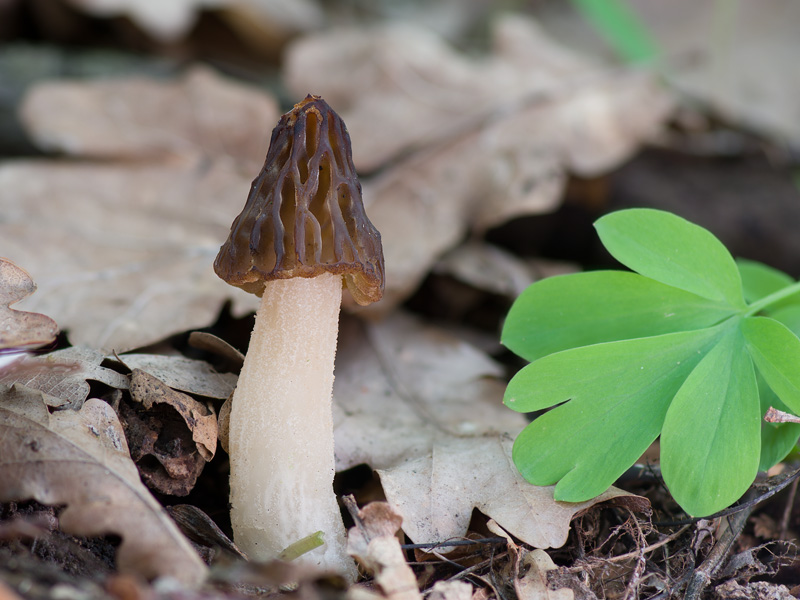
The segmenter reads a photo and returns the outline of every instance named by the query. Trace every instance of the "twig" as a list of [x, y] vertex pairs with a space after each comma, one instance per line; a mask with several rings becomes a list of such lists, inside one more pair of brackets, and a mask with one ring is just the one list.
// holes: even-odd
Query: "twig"
[[[687, 524], [675, 532], [655, 543], [642, 549], [613, 557], [603, 559], [595, 557], [598, 560], [605, 562], [618, 562], [637, 557], [641, 554], [645, 554], [649, 553], [675, 540], [689, 528], [692, 524]], [[568, 573], [580, 573], [584, 571], [586, 567], [570, 567], [562, 570]]]
[[475, 545], [486, 544], [491, 544], [496, 545], [503, 544], [503, 545], [507, 544], [507, 539], [500, 537], [491, 537], [472, 540], [449, 540], [424, 544], [402, 544], [400, 548], [404, 550], [425, 549], [430, 549], [432, 550], [439, 547], [451, 547]]
[[792, 484], [781, 521], [779, 535], [781, 540], [787, 539], [787, 534], [792, 511], [798, 488], [798, 483], [800, 483], [800, 479], [795, 479]]
[[645, 537], [638, 520], [629, 508], [628, 511], [637, 531], [637, 538], [636, 543], [639, 548], [636, 564], [632, 575], [627, 587], [624, 600], [635, 600], [638, 596], [638, 589], [646, 563], [645, 554], [643, 546], [645, 542]]
[[[799, 468], [787, 475], [777, 475], [771, 478], [762, 484], [755, 485], [749, 489], [753, 491], [758, 487], [767, 486], [767, 491], [741, 503], [705, 517], [701, 517], [672, 521], [663, 521], [655, 522], [654, 525], [659, 526], [668, 526], [691, 525], [703, 519], [707, 520], [711, 520], [736, 514], [741, 511], [751, 512], [754, 506], [776, 494], [800, 477], [800, 468]], [[773, 484], [769, 482], [778, 482]]]
[[698, 569], [693, 572], [687, 585], [684, 600], [699, 600], [704, 590], [709, 584], [714, 573], [719, 569], [735, 541], [743, 529], [746, 522], [756, 503], [749, 500], [742, 504], [745, 508], [736, 513], [728, 519], [728, 527], [719, 538]]

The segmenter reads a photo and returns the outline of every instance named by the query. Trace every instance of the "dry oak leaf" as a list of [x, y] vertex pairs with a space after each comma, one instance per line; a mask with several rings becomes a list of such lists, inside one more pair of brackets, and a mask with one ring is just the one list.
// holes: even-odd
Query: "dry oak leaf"
[[144, 482], [152, 489], [168, 495], [185, 496], [191, 492], [205, 464], [213, 458], [217, 441], [217, 420], [212, 408], [191, 397], [173, 389], [157, 378], [141, 370], [134, 369], [131, 375], [131, 396], [135, 404], [120, 403], [119, 413], [130, 449], [130, 454], [137, 466]]
[[416, 576], [407, 562], [396, 535], [400, 528], [403, 518], [386, 502], [371, 502], [359, 510], [355, 526], [349, 529], [347, 539], [347, 552], [373, 575], [375, 585], [380, 589], [382, 597], [388, 600], [422, 600], [418, 587]]
[[43, 355], [26, 357], [13, 363], [0, 374], [0, 384], [11, 385], [15, 383], [43, 392], [46, 404], [51, 407], [79, 410], [90, 393], [90, 386], [86, 380], [98, 381], [116, 389], [129, 389], [129, 382], [126, 376], [107, 368], [100, 366], [104, 359], [103, 353], [86, 347], [70, 347]]
[[369, 310], [386, 313], [413, 292], [442, 253], [458, 244], [470, 230], [480, 232], [519, 216], [553, 211], [560, 203], [568, 171], [591, 176], [607, 171], [629, 157], [641, 144], [661, 130], [672, 109], [672, 100], [650, 73], [610, 70], [555, 44], [531, 20], [510, 16], [497, 19], [492, 30], [494, 52], [482, 60], [461, 56], [431, 34], [410, 26], [392, 26], [366, 30], [330, 31], [300, 39], [287, 54], [285, 80], [296, 93], [311, 86], [330, 101], [342, 115], [352, 136], [355, 165], [362, 171], [382, 170], [373, 178], [364, 181], [364, 195], [370, 219], [381, 232], [385, 256], [387, 285], [383, 301]]
[[204, 361], [179, 356], [139, 353], [122, 354], [117, 357], [125, 366], [132, 370], [141, 370], [158, 379], [171, 388], [190, 394], [217, 399], [225, 399], [234, 391], [238, 376], [232, 373], [219, 373], [211, 365]]
[[[39, 284], [39, 293], [25, 300], [25, 307], [47, 312], [69, 332], [72, 344], [122, 352], [151, 343], [174, 333], [207, 325], [217, 314], [221, 303], [232, 291], [213, 274], [212, 262], [245, 198], [254, 173], [260, 168], [277, 114], [276, 102], [268, 94], [227, 81], [203, 69], [192, 69], [179, 81], [158, 81], [138, 78], [78, 83], [43, 83], [31, 90], [21, 109], [27, 126], [42, 145], [79, 155], [99, 158], [98, 162], [17, 161], [0, 165], [0, 253], [26, 266]], [[243, 293], [237, 296], [236, 312], [254, 309], [258, 299]]]
[[[231, 289], [213, 273], [212, 263], [249, 188], [252, 173], [245, 174], [227, 159], [207, 162], [149, 165], [140, 163], [120, 164], [82, 164], [53, 161], [20, 161], [0, 166], [0, 253], [27, 265], [40, 290], [21, 304], [27, 309], [49, 314], [67, 330], [72, 344], [122, 352], [154, 342], [175, 333], [206, 326], [216, 318], [222, 301], [231, 296]], [[244, 293], [236, 296], [238, 311], [254, 309], [259, 299]]]
[[161, 576], [171, 576], [187, 585], [199, 585], [205, 577], [206, 567], [162, 507], [142, 484], [135, 466], [128, 456], [127, 444], [116, 414], [107, 403], [93, 398], [86, 401], [80, 411], [65, 410], [50, 414], [39, 392], [16, 385], [0, 387], [0, 487], [0, 501], [34, 499], [44, 504], [65, 506], [59, 517], [61, 529], [74, 535], [93, 536], [114, 533], [123, 538], [116, 555], [119, 571], [151, 579]]
[[217, 433], [217, 422], [215, 414], [209, 407], [189, 396], [176, 391], [165, 382], [144, 371], [135, 369], [131, 376], [131, 394], [134, 400], [141, 403], [146, 409], [150, 409], [155, 404], [166, 404], [173, 408], [181, 417], [192, 434], [192, 438], [196, 445], [198, 453], [208, 462], [212, 459], [216, 451]]
[[525, 417], [502, 406], [503, 385], [499, 379], [503, 370], [486, 355], [445, 331], [424, 324], [400, 312], [380, 323], [366, 324], [345, 317], [342, 322], [334, 385], [334, 413], [337, 471], [366, 463], [378, 471], [388, 501], [403, 516], [403, 530], [415, 543], [432, 543], [465, 535], [475, 507], [520, 539], [538, 548], [559, 547], [566, 542], [571, 518], [598, 502], [614, 499], [644, 511], [647, 501], [613, 488], [593, 500], [581, 503], [555, 502], [552, 487], [531, 486], [519, 474], [510, 457], [511, 440], [527, 423]]
[[37, 289], [34, 281], [26, 271], [7, 259], [0, 257], [0, 350], [33, 348], [54, 342], [58, 332], [58, 326], [54, 320], [42, 314], [13, 310], [10, 306], [31, 295]]
[[34, 85], [26, 94], [20, 110], [20, 116], [29, 134], [39, 147], [72, 155], [97, 158], [134, 159], [153, 162], [172, 157], [203, 157], [235, 161], [246, 173], [257, 173], [263, 162], [271, 130], [279, 116], [277, 102], [270, 96], [253, 88], [229, 80], [204, 67], [193, 67], [177, 80], [162, 80], [140, 77], [87, 81], [47, 81]]

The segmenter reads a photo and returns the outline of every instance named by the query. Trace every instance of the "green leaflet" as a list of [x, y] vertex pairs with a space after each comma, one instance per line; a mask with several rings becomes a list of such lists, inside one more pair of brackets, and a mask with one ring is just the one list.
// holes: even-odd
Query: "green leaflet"
[[733, 503], [745, 492], [756, 476], [760, 458], [760, 406], [754, 368], [738, 329], [734, 327], [710, 350], [686, 379], [669, 406], [661, 434], [661, 467], [665, 482], [676, 501], [692, 516], [705, 516]]
[[722, 243], [708, 231], [677, 216], [661, 211], [649, 209], [631, 209], [614, 212], [601, 218], [595, 223], [595, 227], [604, 245], [613, 256], [624, 265], [644, 276], [715, 301], [723, 302], [737, 308], [745, 307], [742, 292], [741, 277], [733, 259]]
[[535, 485], [550, 485], [558, 481], [555, 493], [556, 500], [577, 502], [589, 499], [605, 491], [647, 448], [659, 434], [670, 400], [707, 349], [722, 335], [723, 327], [587, 346], [553, 354], [532, 363], [519, 372], [509, 384], [504, 399], [505, 405], [520, 412], [538, 410], [572, 399], [538, 418], [516, 438], [512, 455], [523, 477]]
[[[769, 423], [761, 420], [761, 456], [759, 466], [759, 471], [766, 471], [786, 457], [795, 445], [800, 435], [800, 424], [792, 423]], [[777, 396], [769, 387], [759, 373], [757, 377], [761, 404], [761, 413], [762, 419], [770, 407], [785, 412], [790, 412], [789, 408], [783, 404]]]
[[731, 307], [661, 283], [634, 273], [617, 271], [598, 271], [552, 277], [535, 283], [527, 288], [519, 297], [509, 312], [504, 325], [501, 339], [503, 344], [520, 356], [532, 360], [566, 349], [603, 342], [614, 341], [709, 327], [734, 314], [735, 310]]
[[782, 323], [768, 317], [750, 317], [743, 320], [741, 327], [746, 341], [747, 348], [765, 381], [785, 405], [793, 412], [800, 413], [800, 346], [800, 339]]
[[512, 306], [503, 328], [502, 343], [532, 362], [509, 382], [504, 401], [510, 408], [525, 412], [549, 409], [518, 435], [512, 456], [523, 477], [537, 485], [556, 484], [555, 495], [558, 500], [582, 501], [601, 493], [639, 457], [656, 436], [662, 435], [662, 467], [665, 481], [681, 506], [693, 515], [708, 515], [731, 504], [751, 485], [758, 467], [767, 468], [785, 456], [796, 441], [800, 426], [763, 424], [760, 418], [770, 405], [800, 413], [800, 285], [781, 272], [751, 261], [735, 262], [721, 243], [709, 232], [672, 214], [648, 209], [632, 209], [606, 215], [595, 224], [602, 241], [616, 258], [638, 273], [604, 271], [555, 277], [533, 284]]
[[745, 300], [749, 303], [758, 300], [790, 285], [795, 282], [788, 275], [778, 270], [758, 262], [741, 259], [737, 259], [736, 263], [739, 270], [742, 281], [743, 293]]

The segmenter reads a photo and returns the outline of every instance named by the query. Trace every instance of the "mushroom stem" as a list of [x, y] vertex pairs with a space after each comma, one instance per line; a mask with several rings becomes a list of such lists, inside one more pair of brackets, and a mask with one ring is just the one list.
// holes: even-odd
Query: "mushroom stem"
[[273, 559], [289, 545], [320, 530], [324, 533], [325, 545], [300, 557], [298, 561], [336, 570], [355, 578], [355, 565], [346, 552], [344, 527], [332, 485], [335, 470], [332, 413], [332, 385], [342, 291], [342, 276], [324, 273], [312, 278], [280, 279], [266, 283], [247, 354], [233, 398], [229, 437], [231, 464], [231, 518], [236, 543], [253, 559]]

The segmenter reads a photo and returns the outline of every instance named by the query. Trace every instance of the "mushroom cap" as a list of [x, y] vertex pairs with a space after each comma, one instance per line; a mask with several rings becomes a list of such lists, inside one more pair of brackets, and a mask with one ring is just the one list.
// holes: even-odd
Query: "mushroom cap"
[[261, 297], [266, 281], [296, 277], [312, 278], [326, 272], [341, 275], [356, 302], [363, 305], [380, 300], [384, 287], [384, 262], [380, 234], [367, 217], [363, 205], [361, 190], [353, 162], [350, 139], [343, 121], [321, 97], [309, 95], [283, 116], [273, 131], [264, 166], [253, 182], [244, 209], [234, 221], [228, 238], [219, 251], [213, 267], [217, 275], [228, 283]]

